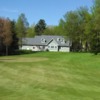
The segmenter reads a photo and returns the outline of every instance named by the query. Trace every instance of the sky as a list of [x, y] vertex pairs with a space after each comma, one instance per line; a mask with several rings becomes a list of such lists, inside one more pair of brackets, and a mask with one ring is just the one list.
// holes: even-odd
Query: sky
[[24, 13], [30, 25], [35, 24], [41, 19], [44, 19], [47, 25], [58, 25], [59, 23], [59, 21], [68, 11], [72, 11], [77, 9], [82, 6], [87, 6], [89, 9], [93, 4], [93, 0], [0, 0], [0, 17], [5, 17], [5, 18], [9, 17], [12, 20], [17, 20], [19, 15], [22, 13]]

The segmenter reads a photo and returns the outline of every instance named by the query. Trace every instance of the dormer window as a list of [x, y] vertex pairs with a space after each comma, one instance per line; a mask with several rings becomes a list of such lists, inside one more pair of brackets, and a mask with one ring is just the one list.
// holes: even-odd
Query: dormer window
[[64, 41], [60, 42], [63, 44], [66, 42]]
[[61, 41], [62, 44], [66, 43], [66, 40], [65, 42], [64, 37]]
[[57, 41], [60, 41], [60, 38], [57, 38]]
[[46, 43], [46, 41], [43, 37], [41, 40], [41, 43]]

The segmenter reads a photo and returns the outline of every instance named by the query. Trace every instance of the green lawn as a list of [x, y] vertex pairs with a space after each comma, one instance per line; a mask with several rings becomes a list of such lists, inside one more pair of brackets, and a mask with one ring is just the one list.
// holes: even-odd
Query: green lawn
[[14, 56], [4, 57], [0, 57], [0, 100], [100, 100], [100, 55], [95, 56], [95, 55], [87, 53], [67, 53], [39, 52], [40, 53], [36, 53], [24, 55]]

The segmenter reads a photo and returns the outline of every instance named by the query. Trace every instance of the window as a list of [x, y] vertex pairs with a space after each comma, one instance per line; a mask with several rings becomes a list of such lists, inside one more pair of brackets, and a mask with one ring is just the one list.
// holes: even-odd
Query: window
[[54, 48], [54, 46], [51, 46], [51, 48]]
[[35, 47], [32, 48], [35, 49]]

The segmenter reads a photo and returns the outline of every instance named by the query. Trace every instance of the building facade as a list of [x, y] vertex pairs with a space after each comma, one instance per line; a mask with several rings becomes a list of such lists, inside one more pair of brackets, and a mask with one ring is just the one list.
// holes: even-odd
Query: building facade
[[57, 51], [62, 52], [70, 52], [70, 50], [71, 42], [67, 39], [66, 39], [62, 36], [53, 36], [49, 35], [51, 36], [47, 35], [43, 35], [39, 36], [35, 36], [34, 38], [23, 38], [22, 41], [22, 45], [21, 49], [24, 50], [40, 51], [53, 51], [51, 52], [55, 51], [53, 52], [59, 52]]

